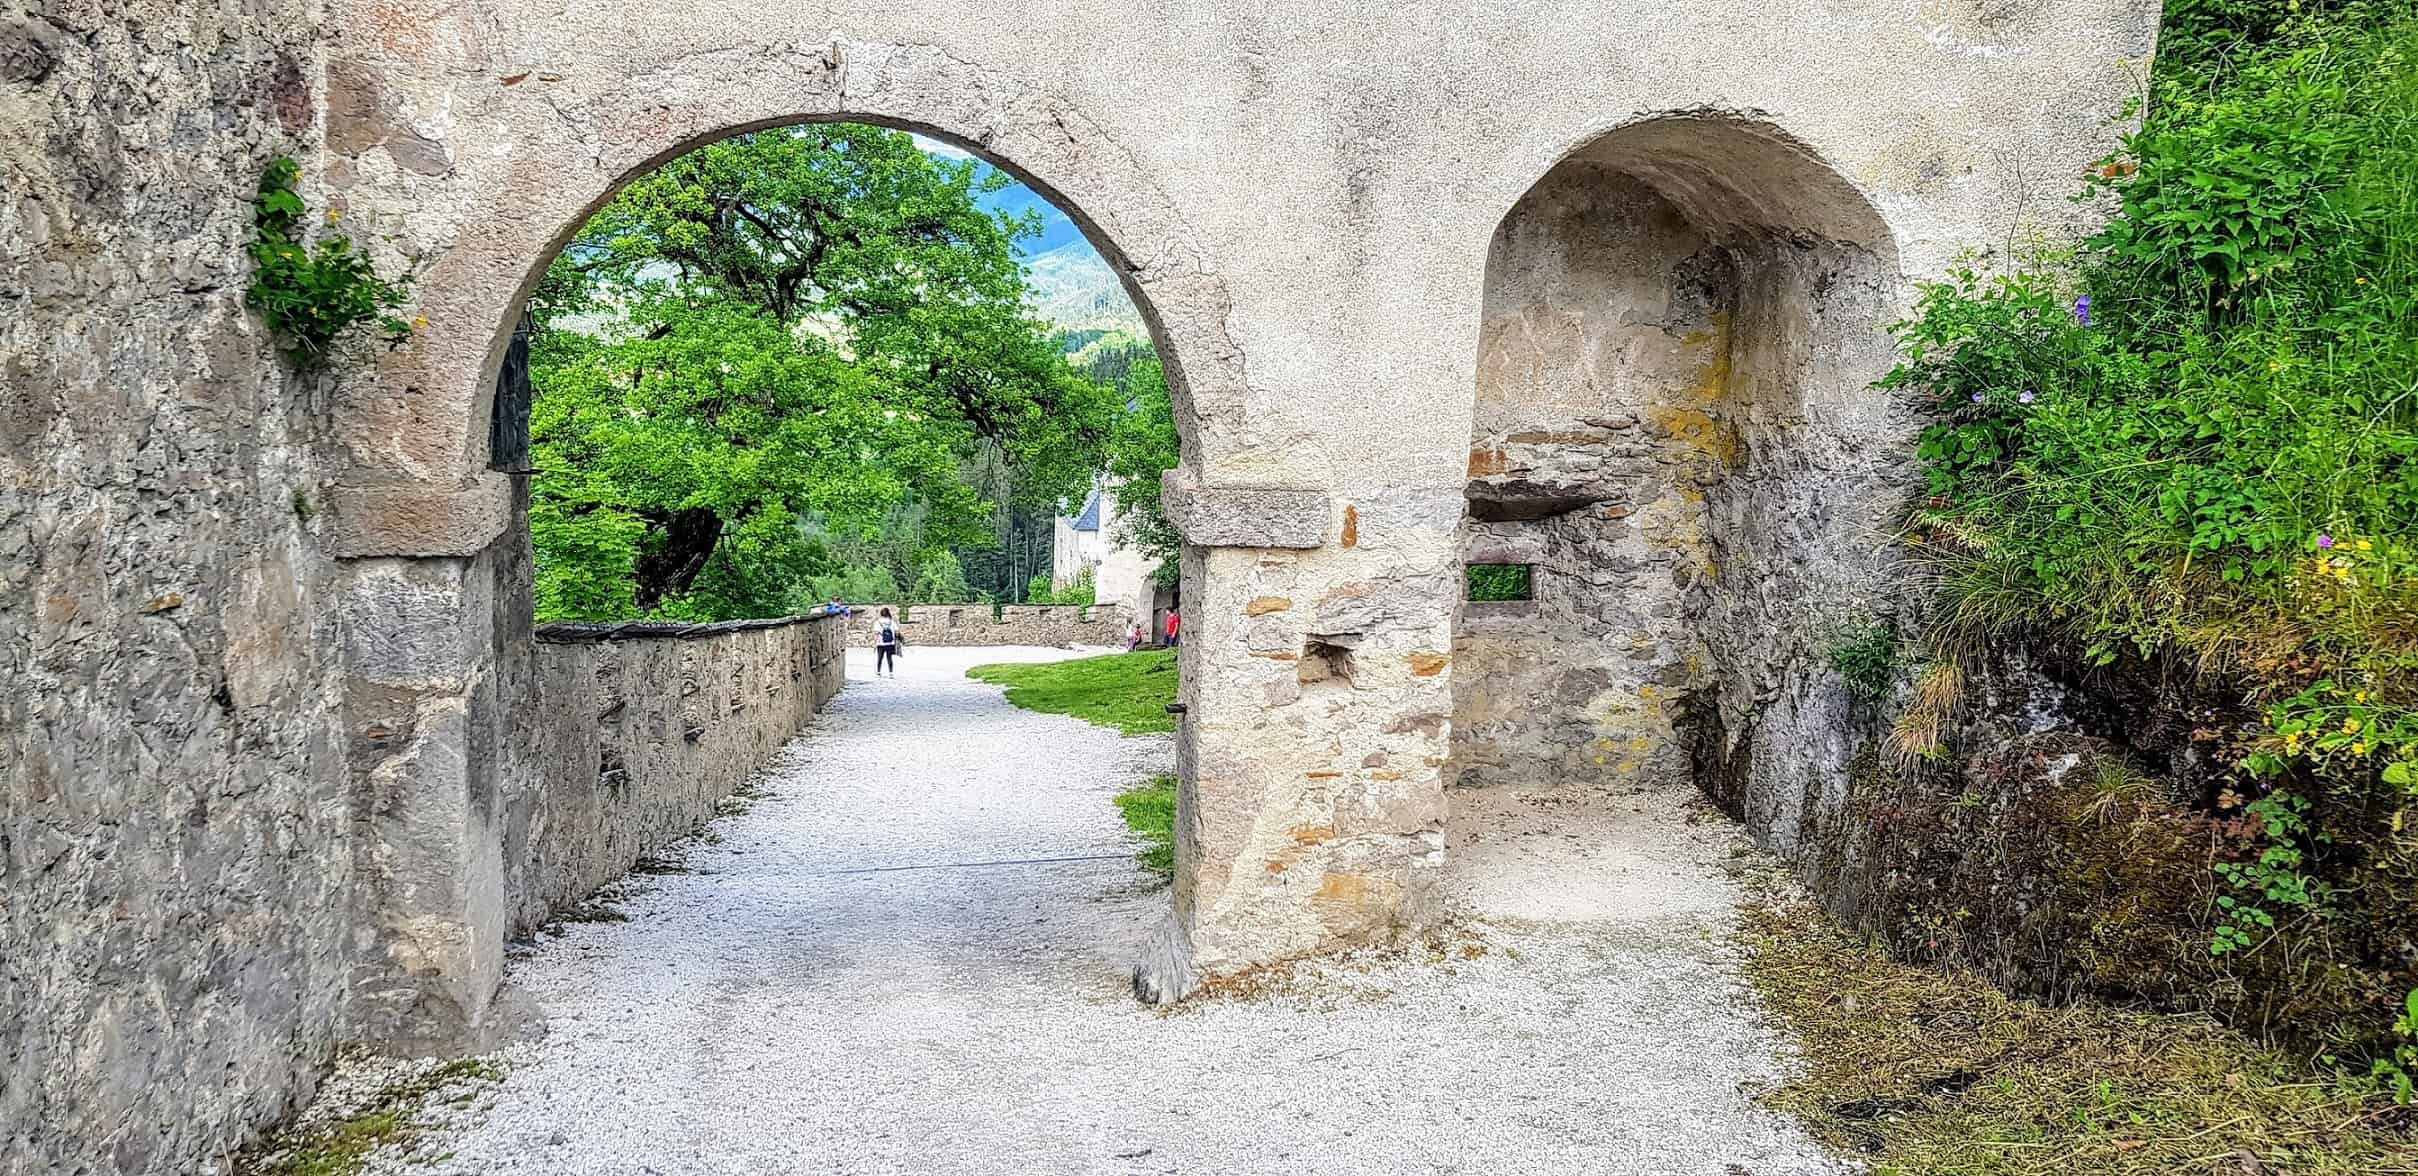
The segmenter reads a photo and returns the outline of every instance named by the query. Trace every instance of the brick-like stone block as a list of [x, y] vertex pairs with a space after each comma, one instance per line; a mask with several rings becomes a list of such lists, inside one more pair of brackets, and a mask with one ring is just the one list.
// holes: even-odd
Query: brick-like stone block
[[342, 559], [387, 556], [471, 556], [504, 532], [510, 518], [510, 479], [502, 474], [483, 474], [467, 486], [433, 486], [413, 483], [336, 488], [329, 493], [334, 555]]
[[1167, 518], [1189, 543], [1206, 547], [1279, 548], [1304, 549], [1321, 547], [1326, 544], [1333, 512], [1331, 496], [1321, 490], [1201, 485], [1181, 467], [1162, 476], [1162, 505]]

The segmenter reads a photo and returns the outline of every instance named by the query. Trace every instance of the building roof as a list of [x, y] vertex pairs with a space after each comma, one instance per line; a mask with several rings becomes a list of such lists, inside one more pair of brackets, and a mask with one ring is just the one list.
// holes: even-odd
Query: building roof
[[1101, 506], [1101, 493], [1096, 488], [1087, 497], [1083, 506], [1071, 524], [1071, 528], [1076, 531], [1088, 531], [1097, 532], [1100, 528]]

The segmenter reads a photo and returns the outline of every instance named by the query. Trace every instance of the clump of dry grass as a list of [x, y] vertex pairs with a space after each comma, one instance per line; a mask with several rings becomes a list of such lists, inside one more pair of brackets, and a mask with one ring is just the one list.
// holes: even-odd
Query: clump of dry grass
[[1928, 664], [1917, 680], [1914, 697], [1893, 723], [1889, 745], [1893, 764], [1902, 769], [1936, 753], [1943, 745], [1944, 737], [1964, 699], [1966, 683], [1962, 660], [1944, 653]]
[[2418, 1172], [2418, 1116], [2370, 1090], [2319, 1074], [2203, 1017], [2158, 1015], [2085, 1004], [2053, 1008], [2009, 997], [1978, 977], [1937, 972], [1899, 962], [1775, 884], [1748, 909], [1749, 977], [1765, 1003], [1801, 1040], [1807, 1066], [1803, 1077], [1765, 1093], [1766, 1104], [1801, 1117], [1826, 1145], [1867, 1162], [1875, 1176], [2177, 1176], [2380, 1176]]

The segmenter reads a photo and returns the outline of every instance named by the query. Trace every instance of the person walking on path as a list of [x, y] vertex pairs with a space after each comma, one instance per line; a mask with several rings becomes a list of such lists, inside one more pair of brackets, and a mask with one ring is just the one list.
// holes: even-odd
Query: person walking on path
[[1164, 624], [1164, 644], [1171, 648], [1177, 646], [1179, 642], [1179, 622], [1178, 609], [1171, 607], [1166, 616]]
[[876, 663], [876, 674], [880, 677], [886, 666], [890, 676], [895, 676], [896, 659], [900, 643], [897, 628], [890, 609], [886, 606], [880, 610], [877, 622]]
[[1139, 649], [1144, 640], [1144, 629], [1137, 620], [1136, 621], [1129, 625], [1126, 650], [1129, 653]]

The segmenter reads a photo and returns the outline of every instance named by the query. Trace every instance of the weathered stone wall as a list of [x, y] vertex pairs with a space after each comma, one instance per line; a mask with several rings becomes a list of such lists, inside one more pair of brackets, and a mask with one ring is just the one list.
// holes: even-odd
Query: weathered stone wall
[[[1552, 170], [1503, 219], [1490, 254], [1468, 493], [1467, 559], [1535, 567], [1534, 604], [1465, 604], [1456, 652], [1455, 781], [1685, 786], [1702, 763], [1737, 761], [1745, 790], [1730, 801], [1759, 839], [1793, 853], [1805, 823], [1836, 811], [1846, 783], [1847, 713], [1819, 642], [1867, 614], [1887, 577], [1880, 539], [1908, 490], [1915, 414], [1872, 386], [1894, 359], [1885, 325], [1898, 314], [1897, 246], [1876, 208], [1799, 142], [1730, 119], [1690, 117], [1646, 121], [1602, 137]], [[1790, 708], [1790, 697], [1829, 699], [1836, 707]]]
[[855, 612], [847, 621], [848, 645], [868, 648], [874, 643], [880, 609], [888, 607], [899, 621], [898, 628], [908, 647], [925, 646], [1123, 646], [1133, 614], [1121, 606], [1029, 605], [999, 606], [996, 617], [991, 605], [851, 605]]
[[0, 839], [0, 1174], [203, 1172], [305, 1092], [338, 1037], [346, 976], [351, 850], [328, 567], [318, 548], [324, 501], [309, 442], [325, 423], [321, 391], [291, 375], [245, 307], [252, 192], [273, 157], [316, 153], [319, 5], [309, 0], [0, 3]]
[[1532, 567], [1533, 601], [1465, 604], [1455, 648], [1453, 784], [1571, 780], [1684, 782], [1688, 758], [1673, 738], [1670, 704], [1703, 675], [1688, 607], [1712, 560], [1704, 532], [1705, 491], [1739, 459], [1735, 434], [1712, 417], [1730, 371], [1729, 330], [1737, 276], [1728, 255], [1645, 181], [1591, 161], [1575, 160], [1555, 169], [1507, 215], [1490, 254], [1470, 468], [1467, 560]]
[[[1773, 773], [1771, 792], [1749, 806], [1769, 840], [1787, 843], [1794, 795], [1828, 786], [1844, 762], [1797, 752], [1830, 721], [1807, 630], [1882, 574], [1858, 528], [1892, 504], [1904, 430], [1863, 388], [1885, 309], [1967, 247], [2092, 214], [2061, 200], [2078, 168], [2105, 150], [2157, 17], [2149, 0], [1908, 6], [1883, 0], [1753, 7], [1672, 0], [1620, 9], [1370, 10], [1307, 4], [1174, 10], [1096, 0], [998, 5], [977, 22], [943, 0], [655, 3], [489, 0], [471, 6], [337, 0], [327, 178], [395, 256], [418, 264], [428, 331], [334, 397], [351, 557], [466, 560], [503, 528], [510, 491], [483, 472], [490, 382], [519, 303], [554, 248], [625, 179], [672, 153], [738, 127], [847, 118], [927, 130], [1007, 164], [1069, 210], [1128, 282], [1168, 363], [1184, 456], [1166, 484], [1169, 515], [1186, 537], [1183, 765], [1172, 923], [1150, 988], [1399, 932], [1433, 918], [1442, 862], [1455, 637], [1489, 241], [1536, 181], [1574, 157], [1649, 189], [1730, 266], [1728, 377], [1695, 439], [1746, 455], [1713, 485], [1671, 489], [1670, 532], [1700, 511], [1704, 553], [1687, 639], [1703, 648], [1690, 732]], [[1610, 530], [1559, 539], [1571, 553], [1644, 542]], [[1600, 723], [1578, 714], [1552, 739], [1577, 750]], [[434, 608], [398, 621], [424, 641], [449, 619]], [[1626, 604], [1597, 604], [1605, 631], [1632, 632]], [[1687, 736], [1649, 727], [1654, 764]], [[1614, 695], [1638, 672], [1594, 660]], [[1655, 631], [1652, 674], [1680, 648]], [[1690, 422], [1673, 420], [1653, 442], [1687, 442]]]
[[[1849, 716], [1812, 637], [1885, 575], [1870, 534], [1901, 488], [1904, 424], [1866, 391], [1886, 310], [1963, 248], [2088, 211], [2059, 201], [2079, 165], [2104, 151], [2157, 15], [2146, 0], [1908, 7], [1883, 0], [1753, 8], [1675, 0], [1623, 8], [1401, 9], [1008, 3], [973, 21], [947, 1], [323, 0], [181, 2], [0, 1], [0, 597], [0, 869], [0, 1021], [14, 1078], [0, 1094], [10, 1166], [191, 1169], [284, 1106], [339, 1035], [437, 1050], [486, 1033], [512, 889], [575, 888], [581, 873], [506, 854], [513, 818], [551, 766], [517, 510], [526, 488], [487, 468], [486, 413], [507, 329], [549, 254], [620, 182], [669, 153], [743, 126], [844, 117], [926, 129], [1010, 164], [1070, 209], [1136, 294], [1169, 367], [1184, 444], [1166, 504], [1187, 542], [1178, 884], [1146, 991], [1415, 928], [1437, 912], [1471, 441], [1534, 430], [1478, 409], [1489, 244], [1536, 182], [1569, 161], [1670, 205], [1682, 222], [1637, 239], [1648, 263], [1717, 249], [1729, 266], [1727, 376], [1696, 435], [1742, 462], [1664, 463], [1694, 418], [1570, 428], [1670, 500], [1667, 518], [1533, 535], [1545, 563], [1625, 551], [1637, 565], [1565, 606], [1608, 634], [1652, 632], [1641, 666], [1577, 658], [1614, 696], [1702, 651], [1681, 739], [1751, 790], [1741, 811], [1782, 848], [1844, 788]], [[384, 269], [409, 271], [427, 327], [404, 349], [347, 355], [324, 386], [293, 381], [241, 309], [250, 192], [273, 155], [298, 154], [316, 206], [339, 206]], [[1679, 590], [1687, 642], [1667, 640], [1659, 585], [1638, 602], [1607, 598], [1694, 563], [1688, 520], [1700, 520], [1704, 572]], [[1559, 762], [1604, 735], [1590, 698], [1544, 736]], [[1655, 376], [1631, 387], [1642, 405], [1681, 386]], [[1473, 682], [1512, 661], [1471, 652]]]
[[716, 624], [546, 625], [537, 630], [538, 713], [542, 716], [535, 745], [543, 773], [504, 793], [501, 820], [505, 899], [512, 931], [522, 932], [695, 830], [786, 741], [804, 727], [844, 684], [844, 647], [839, 618], [814, 617]]

